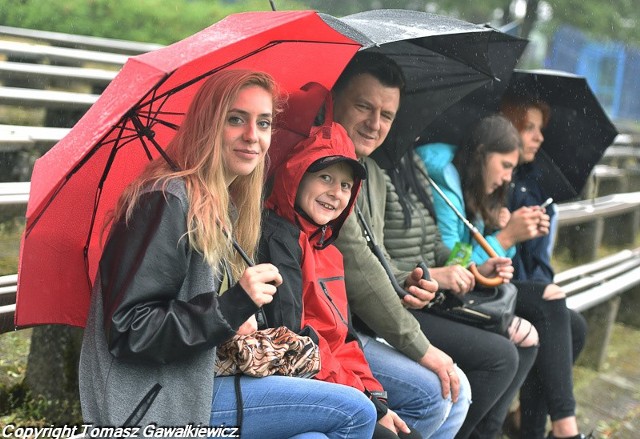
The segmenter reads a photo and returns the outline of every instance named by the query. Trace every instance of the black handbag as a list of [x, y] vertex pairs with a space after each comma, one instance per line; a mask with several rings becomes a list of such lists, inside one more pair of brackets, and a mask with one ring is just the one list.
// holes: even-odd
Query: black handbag
[[455, 294], [449, 291], [443, 291], [441, 297], [424, 310], [445, 318], [474, 326], [489, 331], [508, 336], [508, 329], [515, 315], [517, 289], [512, 283], [505, 283], [495, 287], [489, 288], [479, 287], [463, 295]]

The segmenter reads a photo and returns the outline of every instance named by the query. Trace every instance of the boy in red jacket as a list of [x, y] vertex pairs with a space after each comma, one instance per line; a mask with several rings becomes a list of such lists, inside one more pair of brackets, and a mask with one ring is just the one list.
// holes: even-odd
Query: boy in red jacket
[[366, 178], [366, 172], [355, 156], [355, 149], [345, 130], [339, 124], [328, 123], [313, 129], [309, 138], [296, 145], [286, 161], [275, 170], [272, 191], [267, 201], [259, 252], [260, 260], [269, 262], [277, 266], [284, 280], [272, 302], [263, 307], [269, 327], [286, 326], [296, 332], [311, 336], [318, 345], [321, 353], [321, 370], [315, 378], [356, 388], [366, 393], [378, 410], [378, 422], [374, 438], [421, 437], [415, 431], [411, 431], [403, 420], [395, 413], [387, 408], [386, 393], [379, 382], [373, 376], [351, 324], [345, 288], [342, 255], [332, 243], [337, 237], [343, 223], [352, 210], [362, 179]]

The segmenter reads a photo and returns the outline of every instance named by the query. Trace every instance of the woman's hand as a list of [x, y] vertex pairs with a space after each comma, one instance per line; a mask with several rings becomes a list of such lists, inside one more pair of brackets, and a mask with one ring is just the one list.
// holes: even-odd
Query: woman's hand
[[410, 433], [410, 429], [407, 425], [396, 413], [389, 409], [386, 415], [381, 418], [378, 423], [390, 430], [396, 434], [399, 432]]
[[472, 290], [475, 285], [475, 279], [472, 273], [461, 265], [450, 265], [452, 266], [439, 267], [431, 269], [430, 272], [432, 278], [436, 280], [442, 289], [449, 290], [457, 294], [464, 294]]
[[505, 227], [496, 235], [503, 248], [507, 249], [521, 242], [543, 236], [549, 233], [549, 217], [544, 211], [537, 206], [532, 207], [522, 207], [511, 213], [511, 217]]
[[546, 209], [539, 206], [533, 206], [532, 209], [540, 214], [539, 220], [538, 227], [539, 236], [543, 236], [549, 234], [550, 228], [550, 216], [546, 213]]
[[282, 284], [283, 280], [278, 270], [274, 265], [266, 263], [247, 268], [241, 277], [238, 282], [256, 305], [260, 307], [271, 302], [278, 286]]
[[238, 335], [249, 335], [257, 331], [258, 327], [256, 318], [254, 314], [242, 324], [239, 328], [237, 332]]
[[404, 296], [403, 300], [403, 304], [409, 308], [416, 309], [424, 308], [434, 297], [439, 287], [437, 282], [433, 280], [427, 280], [422, 278], [423, 274], [424, 274], [422, 268], [416, 267], [410, 274], [405, 281], [405, 288], [410, 294]]

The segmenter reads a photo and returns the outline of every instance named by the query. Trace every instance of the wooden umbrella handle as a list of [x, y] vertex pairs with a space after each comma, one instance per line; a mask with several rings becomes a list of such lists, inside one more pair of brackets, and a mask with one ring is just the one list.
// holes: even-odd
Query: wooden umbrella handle
[[[475, 263], [472, 263], [469, 268], [475, 278], [477, 282], [484, 286], [489, 287], [494, 287], [499, 285], [503, 283], [503, 278], [499, 276], [496, 276], [492, 278], [485, 277], [479, 272]], [[481, 233], [476, 230], [471, 231], [473, 237], [485, 251], [491, 257], [497, 257], [497, 254]]]

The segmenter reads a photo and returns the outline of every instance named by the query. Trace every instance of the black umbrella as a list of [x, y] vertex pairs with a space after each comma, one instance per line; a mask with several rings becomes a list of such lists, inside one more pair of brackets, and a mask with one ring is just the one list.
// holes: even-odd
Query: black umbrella
[[333, 27], [363, 45], [363, 50], [373, 50], [383, 53], [393, 59], [402, 68], [407, 81], [406, 91], [396, 120], [386, 141], [372, 156], [384, 169], [394, 166], [426, 126], [451, 105], [473, 91], [481, 87], [493, 88], [501, 82], [506, 84], [513, 69], [527, 42], [490, 27], [473, 24], [449, 17], [418, 11], [382, 9], [362, 12], [337, 19], [330, 16], [322, 16]]
[[578, 196], [582, 190], [593, 168], [601, 159], [607, 147], [611, 145], [618, 132], [590, 88], [585, 78], [564, 72], [544, 70], [532, 71], [515, 71], [506, 94], [522, 95], [530, 95], [551, 105], [551, 118], [543, 133], [545, 138], [540, 150], [536, 155], [535, 162], [544, 173], [540, 182], [545, 192], [557, 202], [565, 201]]
[[[540, 150], [536, 156], [535, 162], [542, 172], [541, 184], [545, 192], [558, 203], [578, 196], [584, 186], [593, 167], [598, 163], [607, 147], [611, 144], [618, 133], [590, 88], [585, 78], [561, 71], [543, 70], [515, 70], [504, 95], [526, 96], [541, 100], [549, 104], [551, 108], [551, 118], [543, 133], [545, 138]], [[472, 125], [485, 115], [498, 111], [502, 93], [489, 92], [485, 90], [478, 90], [448, 110], [421, 134], [419, 143], [445, 142], [459, 145], [463, 143], [465, 134]]]

